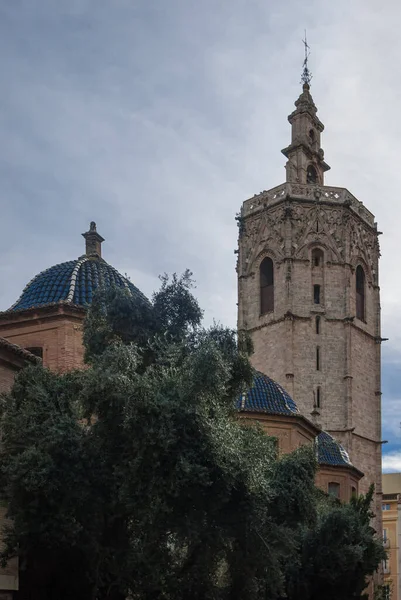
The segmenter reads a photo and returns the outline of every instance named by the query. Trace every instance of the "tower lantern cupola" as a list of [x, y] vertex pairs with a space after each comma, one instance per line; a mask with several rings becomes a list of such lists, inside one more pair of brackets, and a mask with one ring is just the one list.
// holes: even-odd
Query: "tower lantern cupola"
[[314, 184], [324, 185], [324, 172], [330, 169], [329, 165], [324, 161], [324, 152], [320, 145], [321, 141], [321, 134], [324, 130], [324, 126], [317, 116], [317, 109], [310, 92], [310, 85], [306, 81], [303, 85], [303, 91], [295, 103], [296, 109], [289, 115], [288, 119], [292, 127], [292, 133], [291, 144], [281, 151], [288, 159], [286, 166], [286, 181], [291, 183]]

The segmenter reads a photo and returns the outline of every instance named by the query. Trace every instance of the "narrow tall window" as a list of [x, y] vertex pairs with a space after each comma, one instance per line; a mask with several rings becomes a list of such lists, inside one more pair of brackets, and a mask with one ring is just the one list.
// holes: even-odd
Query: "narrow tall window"
[[314, 304], [320, 304], [321, 300], [320, 296], [321, 296], [320, 290], [321, 292], [321, 286], [319, 285], [315, 285], [313, 286], [314, 296]]
[[274, 311], [274, 269], [273, 262], [271, 258], [267, 257], [262, 262], [260, 266], [260, 300], [261, 314]]
[[324, 254], [322, 250], [318, 248], [314, 248], [312, 252], [312, 266], [315, 267], [321, 267], [323, 266], [324, 258]]
[[316, 348], [316, 370], [320, 371], [320, 348], [318, 345]]
[[309, 132], [309, 140], [312, 145], [314, 144], [315, 140], [315, 133], [313, 129], [312, 128]]
[[321, 390], [320, 386], [318, 386], [316, 392], [316, 408], [321, 408]]
[[316, 316], [315, 320], [316, 334], [320, 335], [320, 320], [321, 320], [320, 316]]
[[317, 182], [317, 173], [315, 167], [311, 165], [309, 165], [307, 169], [307, 183], [312, 184], [316, 184]]
[[328, 493], [333, 496], [337, 498], [341, 497], [340, 496], [340, 484], [336, 482], [329, 482], [328, 485]]
[[356, 270], [356, 315], [359, 320], [365, 321], [365, 274], [363, 268], [359, 265]]
[[352, 486], [351, 489], [351, 495], [352, 497], [356, 497], [357, 495], [357, 491], [356, 487]]

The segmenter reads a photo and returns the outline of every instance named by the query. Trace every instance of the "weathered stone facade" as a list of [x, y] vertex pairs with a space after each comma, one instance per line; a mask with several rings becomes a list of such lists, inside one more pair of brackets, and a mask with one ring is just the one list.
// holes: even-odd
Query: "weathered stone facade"
[[[377, 227], [372, 214], [347, 189], [324, 186], [324, 173], [329, 167], [323, 160], [320, 139], [323, 126], [316, 116], [316, 109], [306, 84], [289, 120], [292, 125], [292, 144], [282, 152], [288, 157], [286, 183], [245, 201], [239, 217], [238, 286], [238, 329], [250, 332], [255, 348], [253, 362], [256, 369], [268, 374], [288, 391], [308, 419], [313, 411], [317, 423], [345, 446], [355, 467], [366, 475], [360, 482], [359, 490], [365, 493], [372, 482], [376, 487], [378, 526], [381, 515], [381, 461], [380, 298], [378, 279], [379, 248]], [[261, 313], [261, 263], [267, 257], [272, 258], [274, 271], [274, 304], [269, 312]], [[362, 278], [357, 289], [357, 268]]]

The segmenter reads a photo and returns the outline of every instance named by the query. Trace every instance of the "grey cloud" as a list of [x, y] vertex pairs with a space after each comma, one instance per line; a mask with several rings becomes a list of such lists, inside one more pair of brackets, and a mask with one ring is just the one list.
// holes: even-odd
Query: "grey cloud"
[[384, 334], [391, 329], [390, 348], [401, 348], [401, 322], [397, 319], [401, 282], [394, 277], [394, 257], [398, 254], [400, 205], [396, 191], [400, 188], [398, 161], [401, 120], [397, 116], [401, 85], [394, 75], [401, 53], [397, 30], [388, 28], [401, 17], [401, 7], [395, 2], [386, 3], [386, 11], [373, 2], [295, 2], [232, 0], [173, 0], [139, 1], [118, 0], [21, 0], [0, 5], [0, 53], [6, 58], [0, 78], [0, 198], [2, 213], [0, 244], [0, 309], [11, 305], [30, 276], [49, 265], [78, 256], [84, 248], [80, 234], [94, 218], [106, 239], [104, 256], [149, 295], [157, 284], [157, 274], [191, 268], [198, 282], [197, 291], [209, 322], [214, 318], [234, 326], [236, 307], [235, 247], [237, 234], [234, 217], [244, 199], [284, 180], [284, 160], [279, 151], [288, 143], [290, 132], [287, 117], [299, 92], [303, 26], [308, 26], [312, 48], [313, 94], [326, 129], [322, 142], [331, 168], [326, 183], [347, 187], [375, 213], [384, 235], [381, 273]]

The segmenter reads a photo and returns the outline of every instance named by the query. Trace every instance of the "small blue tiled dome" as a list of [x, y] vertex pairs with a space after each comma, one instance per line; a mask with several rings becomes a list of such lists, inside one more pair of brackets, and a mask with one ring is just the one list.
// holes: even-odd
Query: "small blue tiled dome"
[[145, 296], [126, 278], [100, 257], [85, 257], [56, 265], [40, 273], [30, 281], [17, 301], [9, 310], [16, 311], [47, 305], [52, 303], [65, 302], [81, 306], [86, 306], [91, 303], [94, 291], [100, 286], [105, 287], [115, 286], [128, 289], [132, 295], [147, 301]]
[[317, 455], [319, 464], [334, 466], [346, 466], [351, 467], [353, 466], [351, 462], [348, 454], [341, 444], [334, 439], [331, 435], [324, 431], [323, 431], [316, 437]]
[[8, 311], [19, 311], [61, 302], [84, 307], [88, 306], [92, 301], [95, 290], [99, 287], [107, 288], [113, 286], [127, 289], [133, 296], [146, 302], [149, 302], [140, 290], [101, 257], [101, 243], [105, 240], [96, 232], [96, 224], [92, 221], [89, 231], [82, 235], [86, 238], [86, 254], [77, 259], [53, 266], [35, 276], [24, 289], [20, 297]]
[[254, 378], [252, 386], [248, 391], [240, 396], [237, 401], [237, 410], [244, 412], [254, 412], [272, 414], [295, 415], [299, 415], [299, 411], [296, 404], [286, 391], [277, 383], [261, 372], [256, 372]]

